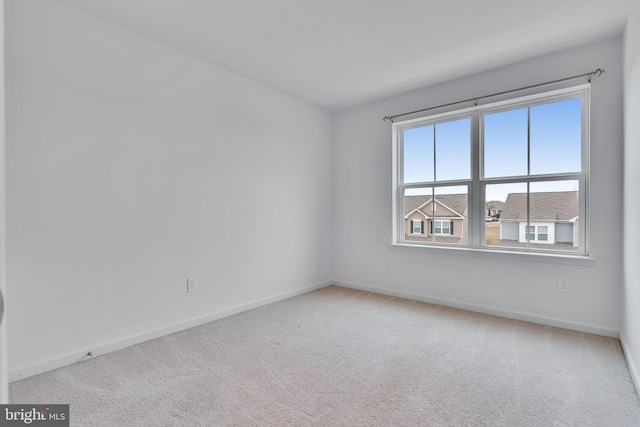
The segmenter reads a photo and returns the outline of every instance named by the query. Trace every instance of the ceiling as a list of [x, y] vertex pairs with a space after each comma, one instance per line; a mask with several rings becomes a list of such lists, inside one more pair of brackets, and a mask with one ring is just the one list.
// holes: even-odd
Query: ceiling
[[632, 0], [293, 0], [57, 0], [80, 10], [328, 110], [335, 111], [384, 97], [609, 36], [622, 33]]

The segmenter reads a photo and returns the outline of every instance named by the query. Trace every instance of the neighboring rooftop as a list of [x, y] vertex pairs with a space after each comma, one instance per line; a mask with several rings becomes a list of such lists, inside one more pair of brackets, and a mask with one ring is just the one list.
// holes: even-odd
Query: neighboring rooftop
[[[578, 191], [569, 191], [567, 192], [549, 192], [529, 193], [530, 211], [530, 221], [567, 221], [579, 216]], [[509, 193], [507, 198], [500, 217], [501, 220], [514, 220], [527, 221], [527, 193]]]
[[488, 209], [492, 209], [501, 210], [504, 208], [505, 202], [501, 201], [493, 200], [495, 201], [490, 201], [485, 204], [485, 207]]
[[[447, 194], [443, 195], [435, 195], [436, 202], [438, 202], [461, 215], [466, 216], [468, 203], [466, 194]], [[405, 196], [405, 215], [422, 206], [431, 201], [432, 197], [431, 195], [419, 195], [417, 196]], [[429, 217], [431, 214], [430, 202], [420, 210]]]

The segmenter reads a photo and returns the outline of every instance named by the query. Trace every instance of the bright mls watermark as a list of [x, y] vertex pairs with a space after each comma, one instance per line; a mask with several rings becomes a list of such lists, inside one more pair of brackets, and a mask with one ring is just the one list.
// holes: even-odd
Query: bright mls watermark
[[49, 405], [39, 404], [33, 405], [11, 404], [9, 405], [0, 405], [0, 426], [23, 426], [27, 425], [31, 426], [54, 427], [69, 427], [69, 404], [53, 404]]

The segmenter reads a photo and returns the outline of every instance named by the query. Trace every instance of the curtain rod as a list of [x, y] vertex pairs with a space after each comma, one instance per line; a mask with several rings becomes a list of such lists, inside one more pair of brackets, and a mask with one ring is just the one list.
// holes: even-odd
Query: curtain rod
[[589, 76], [589, 83], [591, 82], [592, 78], [601, 76], [606, 70], [598, 68], [595, 71], [555, 80], [510, 90], [491, 94], [445, 104], [395, 115], [389, 116], [384, 116], [383, 121], [393, 123], [396, 118], [419, 113], [429, 111], [435, 109], [446, 107], [468, 102], [474, 101], [476, 106], [478, 100], [502, 95], [530, 89], [545, 86], [570, 80], [572, 80]]

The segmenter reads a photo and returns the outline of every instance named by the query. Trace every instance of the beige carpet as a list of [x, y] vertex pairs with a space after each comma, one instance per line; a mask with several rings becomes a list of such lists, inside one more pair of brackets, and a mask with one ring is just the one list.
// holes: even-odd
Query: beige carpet
[[85, 426], [531, 426], [640, 426], [640, 405], [618, 340], [499, 318], [332, 286], [327, 288], [181, 332], [12, 384], [10, 390], [12, 403], [70, 403], [72, 425]]

